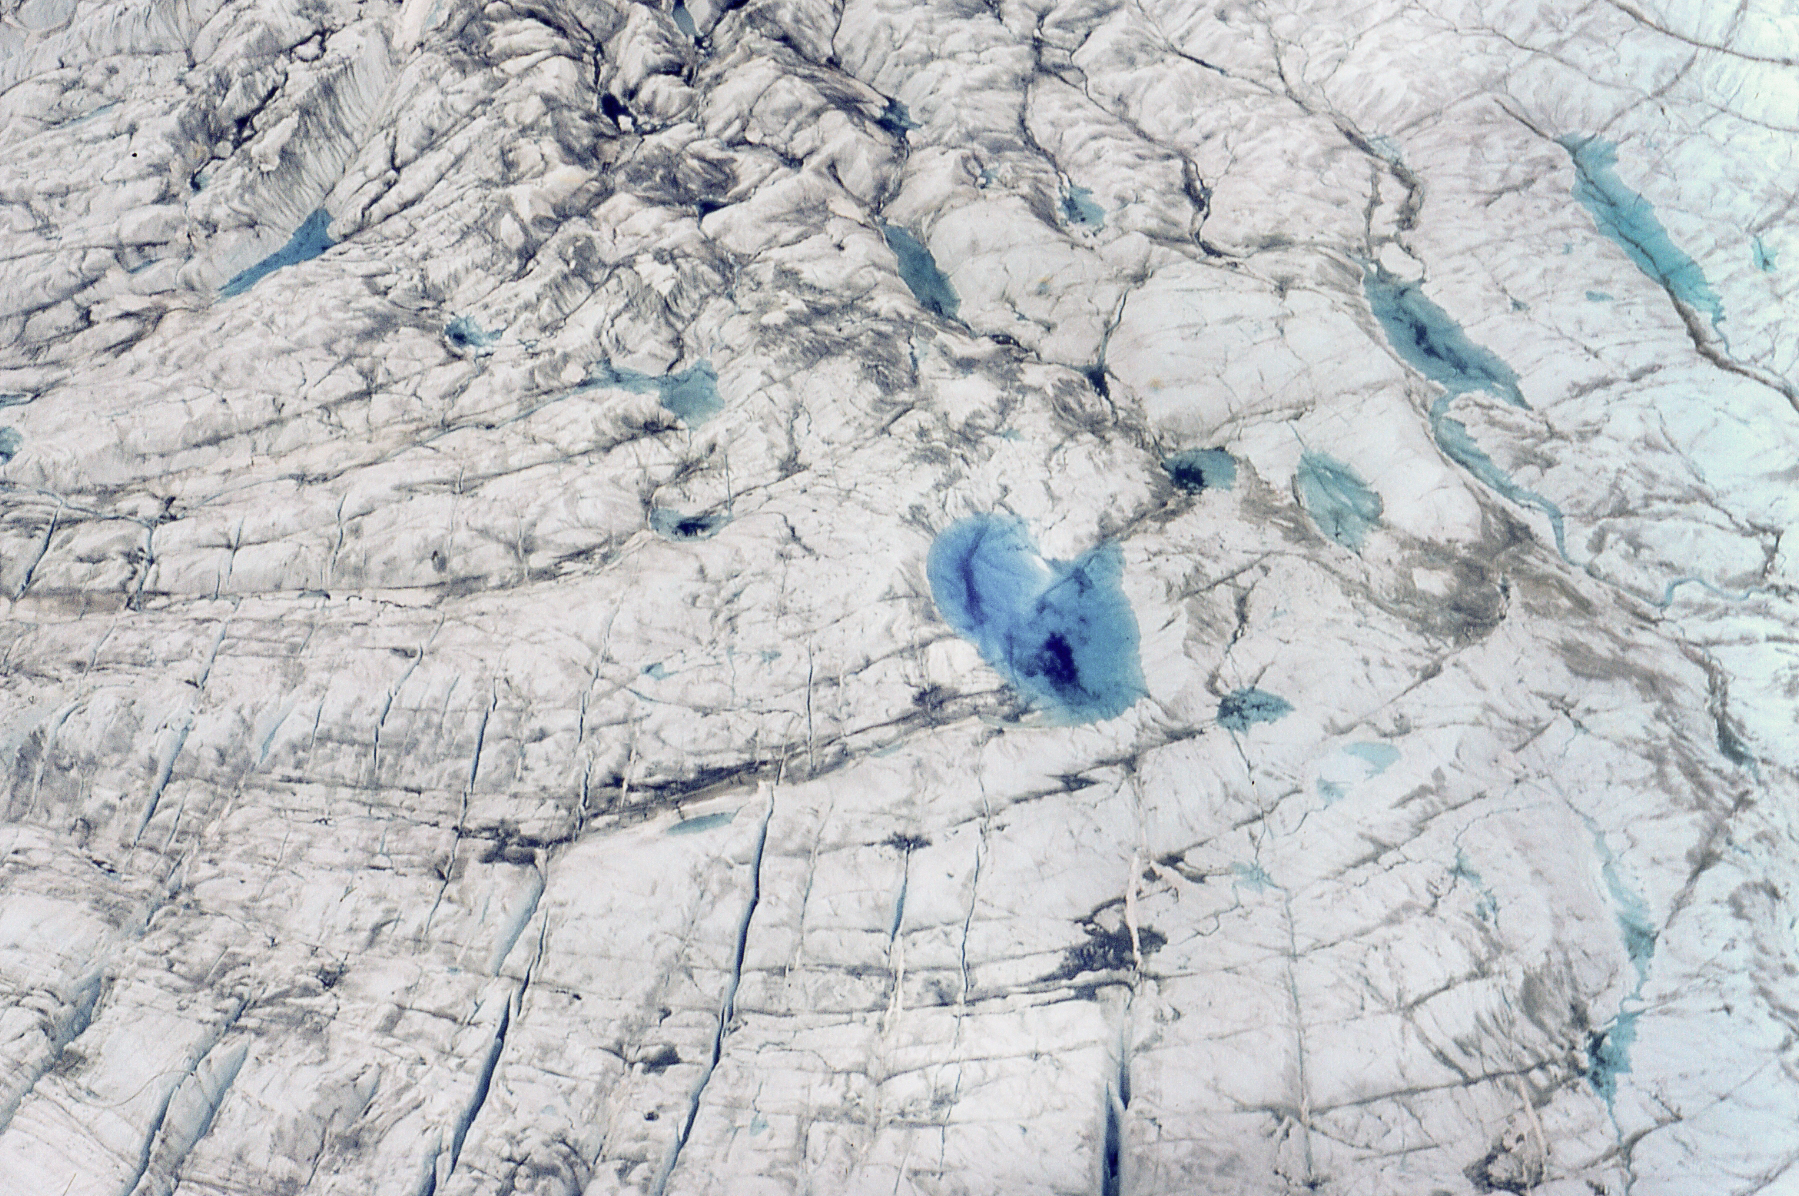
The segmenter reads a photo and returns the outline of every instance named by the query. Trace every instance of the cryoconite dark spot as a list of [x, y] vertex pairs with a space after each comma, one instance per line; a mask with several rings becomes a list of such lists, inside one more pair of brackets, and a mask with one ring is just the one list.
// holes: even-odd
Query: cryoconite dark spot
[[1020, 520], [985, 514], [962, 520], [943, 532], [930, 549], [926, 568], [934, 600], [945, 622], [978, 647], [984, 659], [1030, 702], [1073, 724], [1117, 717], [1145, 693], [1139, 658], [1139, 633], [1134, 614], [1121, 588], [1123, 556], [1115, 545], [1101, 546], [1068, 563], [1042, 558]]

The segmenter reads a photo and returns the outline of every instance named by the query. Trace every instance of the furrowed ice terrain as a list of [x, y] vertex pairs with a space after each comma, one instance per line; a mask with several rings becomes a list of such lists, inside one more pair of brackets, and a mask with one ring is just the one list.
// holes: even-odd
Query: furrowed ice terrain
[[1307, 0], [676, 0], [0, 0], [0, 1194], [905, 1194], [1771, 1196], [1799, 1191], [1799, 22], [1779, 2]]

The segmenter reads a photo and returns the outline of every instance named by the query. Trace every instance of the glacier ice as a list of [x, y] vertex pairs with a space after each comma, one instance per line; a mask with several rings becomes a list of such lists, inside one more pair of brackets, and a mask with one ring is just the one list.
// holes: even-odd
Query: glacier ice
[[1799, 1174], [1794, 957], [1799, 587], [1799, 238], [1791, 19], [1777, 3], [1076, 0], [306, 0], [8, 0], [0, 14], [0, 1194], [372, 1193], [376, 1196], [953, 1193], [1784, 1193]]

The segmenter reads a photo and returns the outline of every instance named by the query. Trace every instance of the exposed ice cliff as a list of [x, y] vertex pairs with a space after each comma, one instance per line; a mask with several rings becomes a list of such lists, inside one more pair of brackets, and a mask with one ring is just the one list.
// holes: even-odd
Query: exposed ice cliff
[[1799, 1191], [1799, 485], [1799, 21], [1774, 1], [1224, 1], [0, 0], [0, 1194], [673, 1193], [1745, 1194]]

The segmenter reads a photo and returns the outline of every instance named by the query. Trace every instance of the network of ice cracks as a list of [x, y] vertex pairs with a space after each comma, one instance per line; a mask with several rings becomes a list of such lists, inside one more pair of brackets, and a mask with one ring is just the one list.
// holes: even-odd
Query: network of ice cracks
[[1799, 1191], [1798, 727], [1799, 19], [1781, 0], [741, 0], [0, 0], [0, 1194], [876, 1194], [1770, 1196]]

